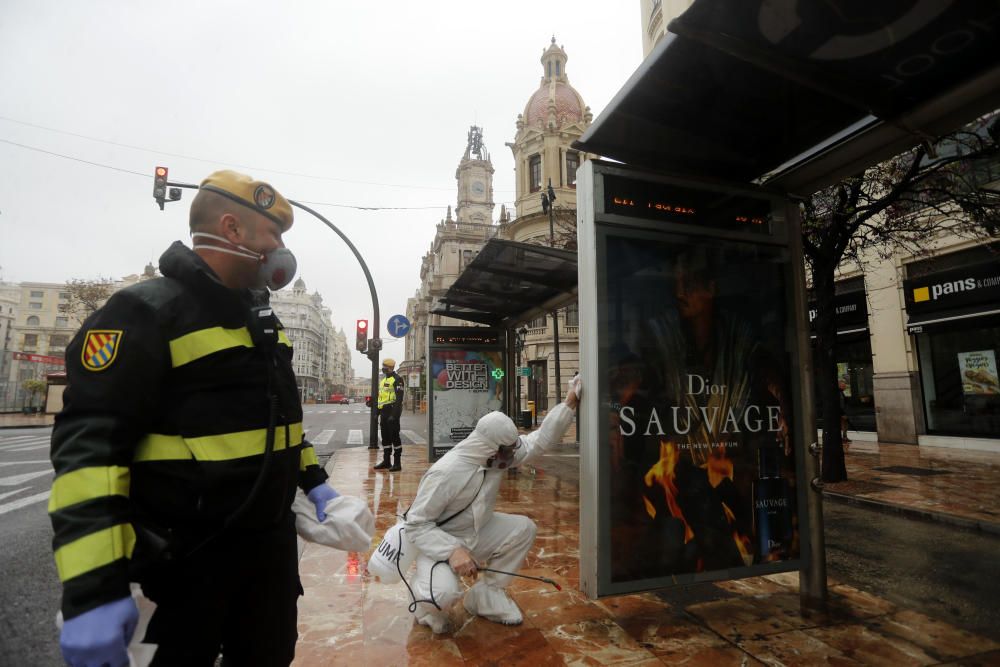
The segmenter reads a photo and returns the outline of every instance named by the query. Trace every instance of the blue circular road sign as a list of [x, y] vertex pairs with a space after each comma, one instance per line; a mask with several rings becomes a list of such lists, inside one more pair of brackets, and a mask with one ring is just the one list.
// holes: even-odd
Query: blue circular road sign
[[403, 337], [407, 334], [411, 327], [411, 324], [407, 318], [400, 314], [392, 316], [388, 321], [387, 326], [388, 333], [394, 337], [399, 338]]

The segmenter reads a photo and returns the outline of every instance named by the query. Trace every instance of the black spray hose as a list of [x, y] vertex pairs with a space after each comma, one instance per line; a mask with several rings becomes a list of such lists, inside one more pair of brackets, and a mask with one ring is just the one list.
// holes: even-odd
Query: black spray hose
[[555, 581], [549, 578], [525, 575], [511, 572], [502, 571], [490, 568], [479, 567], [477, 571], [490, 572], [539, 581], [555, 586], [556, 590], [561, 591], [562, 587]]

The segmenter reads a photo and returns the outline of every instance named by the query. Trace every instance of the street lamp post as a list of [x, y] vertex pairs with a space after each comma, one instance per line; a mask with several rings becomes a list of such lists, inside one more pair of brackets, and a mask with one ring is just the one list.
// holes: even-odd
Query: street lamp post
[[522, 365], [522, 353], [525, 343], [525, 338], [527, 334], [527, 327], [522, 325], [522, 327], [516, 331], [515, 346], [516, 344], [516, 364], [518, 371], [515, 389], [515, 399], [519, 417], [519, 414], [522, 409], [521, 400], [521, 380], [520, 369]]
[[[553, 325], [555, 388], [556, 403], [561, 402], [560, 352], [557, 311], [552, 311]], [[550, 247], [554, 247], [554, 202], [556, 197], [552, 183], [550, 178], [548, 182], [547, 193], [541, 193], [541, 199], [543, 212], [548, 213], [549, 218], [550, 236]]]

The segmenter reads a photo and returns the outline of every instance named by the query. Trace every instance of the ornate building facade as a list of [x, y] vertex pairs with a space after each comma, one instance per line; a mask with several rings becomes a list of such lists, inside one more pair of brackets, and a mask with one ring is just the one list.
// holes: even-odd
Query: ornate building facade
[[[593, 117], [580, 94], [570, 85], [566, 67], [568, 55], [552, 38], [550, 46], [543, 51], [541, 58], [543, 73], [539, 86], [530, 97], [522, 114], [517, 117], [515, 141], [507, 144], [513, 154], [515, 165], [516, 217], [502, 223], [505, 239], [575, 250], [576, 208], [576, 173], [582, 162], [595, 156], [577, 151], [571, 145], [588, 129]], [[522, 399], [534, 401], [537, 411], [547, 410], [565, 391], [556, 384], [556, 348], [553, 327], [558, 326], [560, 376], [558, 381], [562, 384], [579, 370], [579, 328], [577, 304], [538, 318], [526, 324], [521, 363], [531, 368], [531, 377], [520, 378]], [[543, 194], [550, 210], [543, 210]]]
[[283, 290], [272, 293], [271, 303], [294, 347], [293, 367], [297, 380], [300, 397], [303, 402], [326, 401], [332, 393], [343, 393], [353, 375], [350, 369], [350, 354], [344, 330], [335, 330], [331, 320], [331, 310], [323, 304], [323, 297], [317, 292], [309, 294], [304, 280], [300, 276], [289, 290]]
[[[593, 118], [581, 95], [570, 85], [566, 69], [568, 54], [553, 39], [541, 56], [543, 75], [516, 122], [515, 141], [506, 144], [514, 155], [516, 200], [513, 214], [502, 206], [494, 225], [492, 187], [493, 166], [482, 144], [482, 130], [474, 126], [469, 132], [466, 150], [456, 172], [458, 203], [454, 220], [449, 209], [447, 217], [438, 224], [433, 242], [421, 262], [419, 287], [407, 305], [407, 315], [413, 326], [406, 339], [406, 369], [422, 368], [427, 342], [427, 325], [470, 326], [470, 322], [430, 314], [436, 300], [444, 294], [489, 239], [497, 237], [520, 242], [575, 249], [576, 205], [576, 172], [583, 161], [594, 156], [573, 150], [572, 145], [588, 127]], [[578, 370], [578, 311], [575, 305], [526, 324], [521, 363], [532, 368], [532, 378], [522, 378], [522, 399], [535, 401], [536, 409], [545, 410], [563, 392], [556, 387], [553, 317], [559, 327], [561, 379], [569, 378]], [[543, 211], [541, 195], [555, 195], [551, 212]]]
[[[449, 205], [446, 218], [438, 223], [430, 247], [421, 260], [420, 284], [414, 296], [408, 300], [406, 314], [412, 326], [405, 339], [405, 361], [396, 369], [401, 373], [422, 371], [427, 342], [427, 326], [432, 325], [469, 326], [467, 321], [431, 314], [436, 299], [443, 296], [488, 240], [498, 235], [502, 227], [492, 221], [495, 204], [493, 198], [493, 165], [483, 143], [482, 127], [471, 126], [467, 138], [467, 146], [456, 170], [457, 205], [454, 219]], [[506, 220], [506, 212], [501, 206], [500, 221]]]

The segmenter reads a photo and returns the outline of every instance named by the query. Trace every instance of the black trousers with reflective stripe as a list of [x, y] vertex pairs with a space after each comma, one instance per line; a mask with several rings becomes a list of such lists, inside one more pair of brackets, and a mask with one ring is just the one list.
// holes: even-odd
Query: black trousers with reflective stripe
[[380, 415], [380, 426], [383, 450], [395, 449], [400, 450], [402, 447], [400, 436], [400, 422], [399, 418], [392, 418], [387, 415]]
[[141, 581], [144, 594], [157, 605], [143, 642], [159, 645], [151, 667], [171, 666], [212, 667], [221, 651], [226, 666], [286, 667], [292, 662], [297, 638], [297, 599], [302, 591], [297, 569], [297, 552], [294, 525], [290, 523], [269, 533], [248, 537], [241, 536], [220, 544], [215, 544], [177, 564], [156, 569]]

